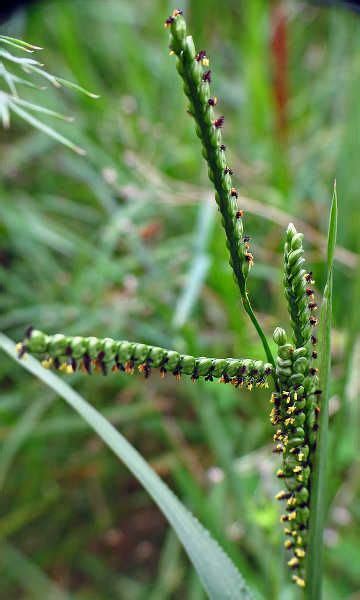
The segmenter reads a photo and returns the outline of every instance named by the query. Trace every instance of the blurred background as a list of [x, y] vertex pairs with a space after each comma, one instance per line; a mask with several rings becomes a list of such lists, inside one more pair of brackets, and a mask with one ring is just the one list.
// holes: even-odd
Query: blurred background
[[[76, 117], [74, 124], [55, 124], [57, 129], [87, 150], [87, 157], [78, 156], [14, 118], [11, 129], [0, 135], [0, 329], [19, 340], [28, 324], [53, 332], [144, 341], [199, 355], [263, 357], [263, 351], [242, 310], [229, 266], [223, 235], [192, 120], [188, 116], [163, 22], [174, 7], [165, 1], [125, 0], [44, 0], [16, 14], [0, 30], [43, 47], [40, 59], [51, 72], [76, 82], [101, 95], [99, 100], [51, 89], [23, 95]], [[254, 304], [268, 336], [278, 324], [289, 326], [281, 285], [282, 247], [285, 227], [291, 219], [305, 235], [308, 257], [320, 291], [324, 282], [324, 246], [333, 181], [336, 176], [339, 199], [339, 241], [335, 269], [335, 300], [328, 515], [326, 537], [326, 599], [360, 599], [359, 327], [360, 275], [359, 261], [360, 51], [360, 18], [349, 12], [293, 1], [212, 1], [181, 3], [197, 46], [208, 49], [219, 113], [226, 115], [224, 135], [256, 261], [248, 284]], [[0, 598], [96, 599], [205, 599], [204, 593], [174, 534], [140, 485], [75, 414], [46, 388], [3, 355], [0, 364]], [[118, 376], [88, 378], [78, 373], [69, 381], [127, 437], [218, 539], [248, 579], [267, 599], [297, 599], [284, 564], [275, 472], [280, 460], [271, 453], [272, 428], [269, 423], [269, 395], [266, 391], [244, 392], [225, 386], [165, 379]]]

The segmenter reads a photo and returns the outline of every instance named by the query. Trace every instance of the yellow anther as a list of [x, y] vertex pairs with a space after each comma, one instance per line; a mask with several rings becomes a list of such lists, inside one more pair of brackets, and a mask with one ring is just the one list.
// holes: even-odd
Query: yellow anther
[[294, 568], [298, 566], [299, 564], [299, 562], [297, 558], [296, 557], [292, 557], [287, 563], [290, 568]]
[[204, 57], [201, 61], [201, 63], [204, 67], [208, 67], [209, 65], [209, 61], [208, 57]]
[[294, 552], [297, 557], [300, 558], [304, 558], [305, 556], [305, 551], [301, 548], [296, 548]]
[[292, 547], [293, 543], [291, 540], [287, 540], [284, 542], [284, 546], [286, 549], [290, 549]]
[[52, 358], [48, 358], [50, 359], [44, 359], [41, 363], [44, 368], [49, 369], [53, 366], [53, 362]]
[[292, 579], [293, 579], [294, 583], [296, 583], [299, 587], [304, 588], [305, 586], [305, 580], [300, 577], [294, 575]]
[[293, 511], [289, 513], [288, 516], [289, 521], [292, 521], [296, 519], [296, 511]]
[[296, 474], [301, 472], [302, 471], [302, 467], [298, 465], [299, 466], [295, 466], [293, 469], [293, 472]]

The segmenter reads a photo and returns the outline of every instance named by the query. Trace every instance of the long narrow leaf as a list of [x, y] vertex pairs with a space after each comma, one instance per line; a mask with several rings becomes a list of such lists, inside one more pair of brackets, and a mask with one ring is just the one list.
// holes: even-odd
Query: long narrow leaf
[[327, 279], [324, 292], [320, 318], [321, 326], [319, 338], [320, 364], [320, 383], [322, 391], [322, 398], [317, 447], [314, 464], [311, 485], [312, 492], [311, 497], [309, 535], [306, 569], [307, 573], [306, 600], [319, 600], [321, 596], [323, 555], [323, 536], [326, 508], [326, 470], [327, 466], [329, 403], [330, 373], [331, 361], [331, 336], [332, 302], [333, 260], [336, 241], [337, 227], [337, 202], [336, 185], [334, 191], [331, 209], [328, 236], [327, 269]]
[[9, 97], [9, 103], [11, 107], [15, 103], [31, 110], [62, 120], [69, 122], [73, 122], [74, 118], [62, 114], [42, 106], [24, 100], [19, 98], [13, 98]]
[[68, 139], [57, 132], [52, 128], [46, 125], [32, 115], [27, 112], [14, 103], [11, 104], [11, 110], [26, 121], [31, 125], [54, 139], [64, 145], [68, 147], [77, 153], [77, 154], [84, 155], [87, 153], [83, 149], [78, 146], [74, 144]]
[[41, 417], [48, 407], [50, 402], [39, 399], [28, 406], [7, 438], [2, 445], [2, 449], [0, 457], [0, 491], [3, 486], [7, 474], [14, 458], [19, 449], [29, 435], [36, 426]]
[[4, 335], [0, 333], [0, 347], [23, 367], [36, 376], [57, 393], [76, 411], [77, 411], [120, 460], [124, 462], [129, 469], [142, 484], [157, 504], [173, 527], [198, 573], [205, 589], [212, 600], [248, 600], [253, 597], [239, 572], [229, 558], [207, 531], [186, 508], [150, 467], [133, 446], [94, 408], [76, 392], [63, 381], [53, 373], [46, 370], [33, 357], [29, 356], [22, 360], [18, 361], [14, 343]]

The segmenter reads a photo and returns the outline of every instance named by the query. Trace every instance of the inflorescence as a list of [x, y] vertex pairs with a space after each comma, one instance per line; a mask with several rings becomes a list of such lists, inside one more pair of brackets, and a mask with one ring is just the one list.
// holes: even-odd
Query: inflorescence
[[209, 59], [205, 50], [196, 51], [192, 37], [187, 34], [185, 21], [181, 10], [177, 8], [165, 22], [165, 26], [170, 28], [170, 51], [177, 56], [177, 69], [183, 80], [184, 91], [189, 101], [188, 112], [194, 118], [196, 125], [196, 132], [202, 143], [202, 149], [203, 155], [208, 165], [209, 178], [214, 185], [216, 192], [215, 196], [222, 218], [230, 254], [230, 262], [241, 291], [244, 292], [246, 279], [254, 260], [249, 247], [249, 242], [244, 237], [243, 218], [244, 212], [237, 207], [238, 193], [232, 182], [233, 171], [227, 162], [221, 131], [224, 124], [224, 116], [216, 116], [213, 109], [218, 103], [217, 97], [211, 94], [210, 85], [212, 78], [212, 73], [209, 68]]
[[302, 237], [291, 223], [287, 231], [284, 258], [284, 285], [294, 336], [294, 344], [288, 343], [285, 331], [278, 327], [274, 333], [274, 339], [278, 346], [278, 353], [276, 365], [276, 375], [278, 380], [279, 392], [272, 395], [271, 423], [276, 427], [274, 452], [282, 454], [283, 460], [282, 468], [278, 470], [277, 476], [284, 481], [286, 489], [279, 492], [275, 498], [286, 502], [286, 511], [281, 517], [281, 522], [285, 524], [286, 541], [284, 546], [292, 553], [287, 565], [293, 570], [293, 581], [301, 587], [305, 587], [305, 560], [310, 510], [312, 458], [316, 447], [316, 433], [318, 428], [319, 402], [321, 392], [318, 388], [317, 368], [312, 364], [318, 355], [314, 348], [317, 341], [312, 328], [318, 323], [312, 313], [317, 308], [314, 298], [314, 291], [308, 286], [313, 284], [312, 274], [305, 271], [302, 267], [305, 261], [303, 257]]
[[70, 337], [62, 334], [48, 335], [40, 331], [29, 328], [23, 341], [18, 346], [18, 352], [19, 358], [29, 353], [40, 359], [46, 368], [52, 368], [65, 373], [73, 373], [79, 369], [86, 373], [99, 372], [105, 375], [110, 371], [117, 372], [134, 373], [135, 368], [148, 379], [153, 369], [159, 369], [161, 376], [170, 373], [179, 378], [183, 375], [189, 375], [194, 382], [200, 378], [210, 381], [217, 379], [223, 383], [232, 383], [235, 387], [243, 386], [250, 390], [254, 387], [268, 387], [267, 378], [273, 373], [272, 365], [249, 359], [216, 359], [205, 357], [194, 357], [154, 346], [126, 341], [115, 341], [110, 338], [101, 339], [94, 337]]

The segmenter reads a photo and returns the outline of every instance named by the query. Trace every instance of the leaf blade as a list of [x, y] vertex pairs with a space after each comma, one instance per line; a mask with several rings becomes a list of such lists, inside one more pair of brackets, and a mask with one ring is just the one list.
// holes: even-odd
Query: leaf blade
[[317, 446], [311, 481], [312, 491], [310, 509], [309, 537], [306, 568], [307, 580], [305, 595], [307, 600], [317, 600], [321, 597], [323, 553], [323, 536], [326, 508], [326, 471], [328, 440], [329, 399], [331, 361], [331, 328], [332, 306], [333, 263], [337, 231], [337, 196], [335, 183], [330, 214], [328, 236], [327, 267], [327, 278], [324, 291], [320, 317], [320, 333], [319, 337], [320, 363], [320, 384], [322, 391], [322, 397]]

